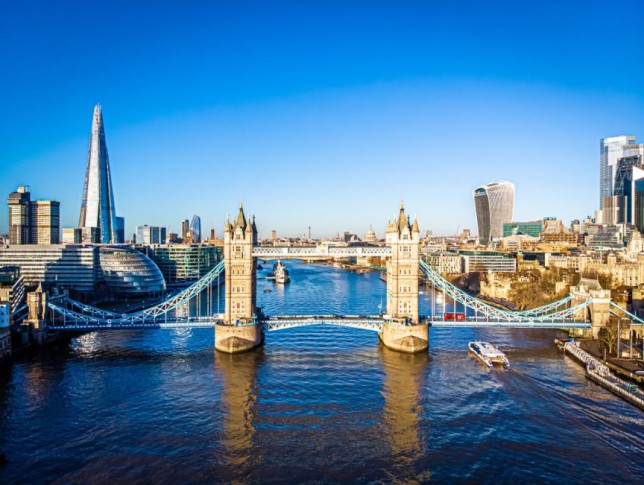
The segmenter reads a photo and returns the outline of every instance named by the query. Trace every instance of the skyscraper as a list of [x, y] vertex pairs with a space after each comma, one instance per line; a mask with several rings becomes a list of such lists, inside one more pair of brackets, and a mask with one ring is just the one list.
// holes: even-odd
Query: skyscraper
[[182, 221], [181, 225], [182, 229], [181, 236], [184, 241], [187, 239], [188, 233], [190, 231], [190, 227], [188, 219], [186, 219]]
[[79, 228], [95, 227], [100, 230], [100, 243], [122, 243], [122, 224], [117, 219], [114, 202], [108, 153], [106, 145], [101, 106], [96, 104], [94, 110], [87, 165], [79, 222]]
[[190, 223], [190, 230], [192, 237], [192, 242], [197, 243], [201, 242], [201, 221], [199, 216], [193, 215], [192, 219]]
[[[644, 144], [637, 144], [635, 136], [623, 136], [609, 137], [600, 140], [600, 209], [610, 212], [615, 210], [614, 208], [619, 206], [619, 202], [608, 198], [615, 195], [615, 184], [619, 168], [619, 159], [631, 156], [644, 155]], [[616, 218], [607, 213], [607, 220]]]
[[512, 222], [515, 190], [514, 185], [510, 182], [497, 182], [476, 188], [473, 192], [478, 227], [479, 243], [485, 246], [494, 239], [503, 236], [503, 224]]
[[31, 201], [31, 195], [27, 186], [19, 186], [17, 191], [10, 194], [7, 202], [9, 207], [9, 233], [11, 245], [34, 244], [60, 244], [60, 203], [54, 200], [44, 201]]

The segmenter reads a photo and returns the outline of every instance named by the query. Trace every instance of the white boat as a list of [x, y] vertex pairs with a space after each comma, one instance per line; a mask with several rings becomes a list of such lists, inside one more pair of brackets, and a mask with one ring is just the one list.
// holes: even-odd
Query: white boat
[[469, 342], [468, 347], [471, 352], [484, 363], [489, 367], [491, 367], [495, 364], [500, 364], [508, 368], [510, 364], [504, 353], [502, 352], [493, 345], [487, 342], [477, 341], [473, 342]]
[[281, 284], [285, 284], [290, 282], [289, 272], [281, 262], [281, 260], [278, 260], [278, 263], [275, 264], [273, 270], [276, 283]]

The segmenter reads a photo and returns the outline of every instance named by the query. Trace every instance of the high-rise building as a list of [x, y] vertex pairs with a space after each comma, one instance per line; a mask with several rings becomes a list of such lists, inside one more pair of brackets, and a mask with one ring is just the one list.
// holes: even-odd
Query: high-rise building
[[181, 239], [185, 241], [187, 237], [190, 230], [189, 220], [187, 219], [186, 219], [182, 221], [181, 226]]
[[11, 245], [29, 244], [31, 235], [30, 226], [30, 214], [31, 204], [29, 186], [19, 186], [16, 192], [10, 193], [9, 198], [7, 202], [9, 207], [9, 237]]
[[473, 192], [477, 220], [479, 241], [480, 244], [486, 245], [494, 239], [499, 238], [503, 236], [503, 224], [512, 222], [515, 190], [514, 185], [510, 182], [495, 182], [476, 188]]
[[192, 238], [191, 239], [192, 243], [197, 243], [201, 242], [201, 221], [199, 216], [193, 215], [192, 219], [190, 223], [190, 230]]
[[31, 204], [31, 244], [60, 244], [60, 203], [57, 201], [33, 201]]
[[[615, 195], [615, 185], [617, 176], [619, 169], [618, 163], [621, 158], [638, 155], [644, 155], [644, 144], [636, 144], [636, 136], [625, 136], [621, 136], [604, 138], [600, 140], [600, 207], [602, 210], [607, 209], [614, 212], [619, 205], [618, 201], [606, 199]], [[607, 217], [611, 218], [613, 216], [609, 215]]]
[[19, 186], [17, 191], [10, 194], [7, 202], [9, 207], [9, 228], [10, 244], [14, 245], [29, 244], [60, 244], [60, 203], [56, 201], [31, 201], [31, 195], [27, 186]]
[[137, 226], [137, 233], [136, 240], [138, 244], [150, 245], [157, 244], [166, 244], [166, 228], [164, 227], [144, 225], [145, 226]]
[[96, 104], [94, 110], [85, 180], [79, 222], [79, 228], [94, 227], [100, 229], [100, 243], [123, 243], [123, 221], [117, 221], [111, 177], [109, 158], [106, 145], [101, 106]]

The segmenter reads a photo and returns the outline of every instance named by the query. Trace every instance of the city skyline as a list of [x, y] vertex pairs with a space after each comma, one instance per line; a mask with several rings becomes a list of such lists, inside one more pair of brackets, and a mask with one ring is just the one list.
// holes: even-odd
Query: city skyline
[[[456, 7], [409, 5], [407, 9], [379, 6], [320, 9], [295, 5], [274, 11], [222, 9], [204, 3], [177, 12], [167, 4], [153, 10], [136, 5], [100, 11], [106, 24], [120, 26], [123, 36], [87, 46], [79, 40], [92, 36], [89, 20], [97, 14], [92, 6], [75, 7], [60, 24], [48, 22], [51, 7], [43, 2], [26, 23], [24, 8], [6, 5], [1, 27], [8, 41], [1, 48], [9, 69], [21, 75], [0, 80], [3, 104], [13, 116], [0, 121], [0, 179], [5, 194], [26, 183], [45, 198], [61, 201], [61, 227], [75, 227], [87, 149], [87, 121], [91, 107], [100, 102], [105, 110], [114, 190], [119, 212], [126, 220], [126, 238], [141, 224], [161, 225], [176, 233], [187, 214], [200, 214], [204, 233], [213, 227], [221, 235], [226, 214], [235, 211], [240, 199], [257, 218], [260, 236], [306, 234], [310, 225], [313, 238], [349, 230], [363, 236], [371, 224], [379, 238], [401, 198], [424, 229], [447, 235], [459, 228], [477, 228], [471, 190], [492, 180], [510, 180], [516, 185], [515, 220], [532, 220], [552, 215], [567, 221], [593, 214], [598, 207], [598, 145], [603, 137], [644, 134], [644, 96], [638, 80], [642, 66], [629, 64], [629, 76], [617, 76], [596, 60], [618, 51], [623, 58], [635, 58], [643, 34], [627, 30], [605, 33], [603, 9], [591, 6], [526, 7], [519, 12], [500, 3], [489, 8], [505, 15], [485, 15], [489, 22], [479, 25], [474, 14], [483, 6], [470, 5], [473, 14], [463, 19]], [[101, 53], [100, 74], [79, 68], [90, 47]], [[260, 48], [243, 40], [251, 32], [266, 41]], [[635, 15], [644, 8], [635, 2], [623, 6]], [[0, 212], [0, 232], [7, 233], [7, 215]], [[42, 48], [42, 40], [56, 38], [54, 45]], [[536, 34], [545, 28], [549, 31], [548, 39]]]

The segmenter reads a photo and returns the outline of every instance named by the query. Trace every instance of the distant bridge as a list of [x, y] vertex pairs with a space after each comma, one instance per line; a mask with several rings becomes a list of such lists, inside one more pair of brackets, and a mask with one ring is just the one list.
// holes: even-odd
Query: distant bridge
[[298, 246], [280, 247], [254, 246], [252, 253], [253, 257], [264, 259], [324, 259], [337, 258], [360, 257], [381, 257], [385, 258], [391, 256], [391, 248], [387, 246], [334, 246], [321, 245], [317, 246]]

